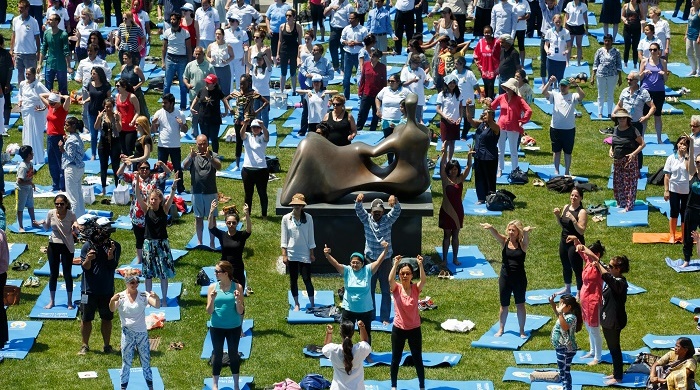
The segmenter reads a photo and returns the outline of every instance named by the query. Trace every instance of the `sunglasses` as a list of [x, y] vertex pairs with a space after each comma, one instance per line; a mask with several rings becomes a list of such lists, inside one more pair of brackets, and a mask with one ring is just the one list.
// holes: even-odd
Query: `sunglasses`
[[700, 127], [700, 125], [692, 125], [691, 123], [690, 127], [693, 128], [695, 128]]
[[636, 79], [634, 78], [627, 78], [628, 83], [630, 81], [636, 81]]
[[655, 52], [659, 50], [657, 49], [651, 49], [650, 47], [649, 51], [651, 52]]
[[57, 202], [53, 204], [56, 206], [63, 206], [66, 204], [62, 202]]
[[332, 103], [332, 105], [336, 107], [341, 106], [342, 106], [342, 103]]
[[259, 36], [254, 36], [254, 39], [261, 39], [261, 37]]
[[220, 274], [225, 273], [224, 271], [220, 270], [215, 270], [215, 272], [214, 270], [215, 274]]

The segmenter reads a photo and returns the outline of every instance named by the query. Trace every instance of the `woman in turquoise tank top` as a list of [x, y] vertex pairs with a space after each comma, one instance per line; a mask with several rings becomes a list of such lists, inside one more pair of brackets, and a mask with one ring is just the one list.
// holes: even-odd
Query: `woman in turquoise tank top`
[[700, 63], [700, 17], [698, 13], [700, 10], [700, 0], [692, 0], [692, 6], [688, 20], [685, 39], [686, 43], [686, 53], [691, 70], [690, 76], [698, 76], [698, 67]]
[[213, 384], [212, 390], [218, 390], [218, 382], [222, 367], [223, 347], [224, 340], [226, 340], [229, 352], [230, 365], [234, 381], [234, 390], [239, 390], [238, 384], [240, 365], [240, 358], [238, 352], [238, 347], [241, 335], [243, 315], [245, 310], [243, 299], [243, 286], [233, 281], [233, 267], [228, 261], [220, 261], [215, 267], [217, 282], [210, 285], [208, 290], [206, 311], [211, 315], [211, 323], [210, 332], [213, 348], [212, 374]]

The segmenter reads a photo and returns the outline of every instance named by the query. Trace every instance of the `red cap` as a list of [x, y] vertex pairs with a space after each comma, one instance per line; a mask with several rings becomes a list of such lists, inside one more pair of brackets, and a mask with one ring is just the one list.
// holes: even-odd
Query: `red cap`
[[214, 84], [218, 82], [218, 80], [217, 76], [213, 74], [209, 74], [205, 79], [204, 81], [207, 83], [212, 84]]

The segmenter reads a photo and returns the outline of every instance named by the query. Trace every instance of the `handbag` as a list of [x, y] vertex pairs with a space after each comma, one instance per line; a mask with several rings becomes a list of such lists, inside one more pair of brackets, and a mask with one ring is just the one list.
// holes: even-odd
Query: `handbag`
[[94, 203], [96, 199], [95, 198], [94, 188], [91, 184], [87, 186], [82, 186], [82, 191], [85, 205], [90, 205]]
[[524, 184], [528, 183], [528, 176], [527, 172], [523, 171], [518, 167], [516, 169], [512, 170], [508, 177], [508, 181], [512, 184]]
[[320, 374], [308, 374], [300, 381], [299, 386], [304, 390], [323, 390], [331, 387], [331, 383]]
[[270, 173], [277, 173], [281, 172], [281, 167], [279, 159], [275, 156], [266, 156], [266, 161], [267, 167]]
[[119, 183], [113, 192], [112, 200], [112, 204], [122, 205], [126, 205], [130, 203], [130, 197], [129, 188], [127, 185]]
[[515, 207], [513, 202], [516, 197], [514, 194], [506, 190], [500, 189], [495, 192], [491, 192], [486, 196], [485, 203], [488, 210], [493, 211], [514, 210]]
[[3, 301], [5, 306], [19, 305], [20, 299], [21, 291], [20, 287], [5, 285], [3, 293]]
[[529, 378], [531, 382], [546, 382], [559, 383], [561, 382], [560, 377], [558, 371], [548, 370], [535, 370], [530, 373]]
[[202, 286], [208, 286], [212, 283], [209, 277], [203, 269], [201, 269], [197, 275], [196, 280], [196, 284]]

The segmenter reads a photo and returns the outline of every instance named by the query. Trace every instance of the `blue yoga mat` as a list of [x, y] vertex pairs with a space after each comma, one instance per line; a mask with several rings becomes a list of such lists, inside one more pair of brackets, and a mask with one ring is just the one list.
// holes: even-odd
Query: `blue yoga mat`
[[[536, 174], [540, 178], [546, 181], [556, 176], [561, 176], [555, 174], [554, 166], [553, 164], [539, 165], [533, 165], [529, 165], [529, 170]], [[585, 177], [579, 176], [572, 176], [573, 180], [578, 182], [585, 183], [589, 181], [589, 179]], [[560, 172], [563, 172], [563, 166], [560, 166]]]
[[[25, 208], [22, 220], [25, 233], [31, 233], [45, 236], [49, 236], [51, 232], [49, 230], [45, 230], [41, 227], [36, 227], [32, 226], [32, 221], [29, 215], [28, 209]], [[49, 210], [45, 209], [35, 209], [34, 212], [36, 221], [40, 221], [45, 220], [47, 216]], [[19, 225], [16, 221], [11, 224], [7, 226], [9, 231], [15, 233], [19, 233]]]
[[[559, 390], [562, 388], [559, 384], [555, 384], [546, 382], [532, 382], [530, 388], [530, 390], [553, 390], [551, 389]], [[582, 386], [580, 385], [573, 385], [572, 383], [572, 390], [582, 390]]]
[[[233, 390], [234, 386], [233, 377], [228, 377], [220, 376], [218, 384], [219, 390]], [[238, 384], [240, 390], [249, 390], [251, 385], [254, 381], [254, 377], [250, 376], [239, 376]], [[203, 390], [211, 390], [213, 387], [213, 382], [211, 377], [204, 378], [204, 385]]]
[[691, 78], [695, 76], [690, 76], [692, 69], [690, 66], [684, 63], [673, 62], [667, 64], [667, 68], [669, 72], [670, 72], [676, 76], [682, 78]]
[[[567, 78], [576, 77], [580, 73], [584, 73], [590, 76], [591, 74], [591, 68], [587, 61], [583, 61], [580, 66], [576, 65], [574, 61], [570, 61], [568, 66], [566, 68], [564, 73], [564, 77]], [[584, 36], [584, 41], [587, 41], [587, 36]], [[584, 48], [589, 45], [583, 44]]]
[[[577, 385], [583, 385], [603, 387], [607, 387], [605, 383], [607, 379], [605, 379], [606, 374], [581, 371], [571, 371], [572, 379], [572, 384]], [[514, 381], [530, 383], [529, 374], [535, 369], [529, 369], [517, 367], [508, 367], [501, 381]], [[631, 374], [624, 374], [621, 382], [615, 386], [622, 387], [636, 388], [645, 387], [648, 375], [637, 373]]]
[[[207, 267], [202, 267], [202, 269], [209, 278], [211, 283], [216, 283], [216, 281], [215, 266], [205, 266]], [[201, 286], [200, 291], [200, 296], [205, 297], [207, 296], [209, 287], [208, 285], [206, 286]]]
[[[196, 232], [186, 246], [186, 249], [200, 249], [220, 251], [221, 249], [221, 245], [218, 238], [214, 237], [215, 248], [211, 248], [208, 246], [210, 241], [210, 237], [208, 227], [208, 223], [209, 222], [205, 221], [202, 237], [202, 245], [198, 245], [197, 241], [197, 237]], [[219, 230], [226, 231], [227, 229], [226, 225], [224, 220], [217, 220], [216, 226]], [[241, 230], [243, 227], [243, 223], [240, 221], [236, 229]]]
[[675, 305], [692, 313], [700, 313], [700, 299], [683, 299], [676, 297], [672, 297], [670, 300], [671, 303]]
[[683, 110], [675, 107], [669, 103], [664, 103], [662, 110], [662, 114], [665, 115], [681, 115], [683, 114]]
[[[185, 250], [171, 248], [171, 252], [173, 259], [174, 263], [175, 262], [184, 256], [189, 252]], [[139, 258], [135, 257], [134, 257], [131, 262], [130, 264], [132, 265], [136, 265]]]
[[[551, 116], [553, 112], [553, 106], [547, 99], [543, 98], [535, 98], [533, 104], [543, 111], [545, 113]], [[580, 113], [578, 110], [575, 112]]]
[[647, 143], [642, 151], [644, 156], [653, 157], [667, 157], [674, 154], [674, 145], [670, 144], [655, 144], [657, 143], [651, 144]]
[[682, 17], [682, 11], [677, 14], [681, 16], [678, 16], [674, 17], [673, 15], [673, 11], [667, 10], [669, 11], [663, 11], [661, 12], [661, 16], [668, 20], [670, 22], [676, 24], [687, 24], [688, 22], [687, 20], [683, 20]]
[[[251, 351], [253, 334], [252, 330], [254, 323], [252, 319], [244, 319], [242, 325], [242, 335], [239, 342], [238, 352], [241, 359], [249, 359]], [[204, 340], [203, 349], [200, 358], [209, 360], [213, 351], [213, 347], [211, 339], [211, 335], [208, 329]], [[228, 352], [228, 347], [226, 343], [224, 343], [224, 352]]]
[[689, 335], [662, 335], [646, 334], [642, 339], [646, 346], [652, 349], [672, 349], [679, 337], [686, 337], [692, 340], [694, 345], [700, 344], [700, 335], [695, 334]]
[[[58, 283], [57, 290], [55, 294], [55, 306], [50, 309], [43, 308], [50, 302], [50, 296], [49, 285], [47, 284], [37, 299], [36, 302], [29, 315], [30, 318], [47, 319], [75, 319], [77, 316], [77, 306], [70, 310], [68, 309], [67, 304], [66, 285], [64, 281], [63, 283]], [[73, 300], [80, 299], [81, 283], [77, 281], [73, 281]]]
[[604, 117], [606, 116], [600, 117], [598, 117], [598, 103], [594, 101], [583, 101], [582, 105], [586, 111], [587, 111], [590, 116], [590, 120], [595, 121], [610, 121], [610, 118]]
[[485, 203], [477, 204], [478, 200], [475, 189], [469, 188], [471, 189], [467, 189], [465, 196], [462, 203], [464, 210], [464, 215], [477, 216], [498, 216], [502, 215], [502, 211], [492, 211], [487, 209]]
[[[17, 173], [18, 165], [17, 163], [8, 163], [4, 165], [3, 164], [3, 169], [4, 173]], [[37, 172], [46, 164], [42, 163], [38, 163], [40, 164], [34, 164], [34, 168], [35, 172]]]
[[[643, 137], [646, 144], [645, 148], [649, 146], [649, 144], [658, 144], [656, 134], [644, 134]], [[662, 132], [661, 137], [661, 144], [671, 144], [671, 142], [667, 134]]]
[[[127, 390], [134, 389], [147, 389], [148, 387], [145, 381], [141, 367], [132, 367], [130, 371], [129, 382]], [[116, 368], [114, 369], [108, 369], [108, 373], [114, 390], [121, 390], [121, 381], [120, 379], [121, 369]], [[157, 367], [151, 367], [153, 380], [153, 390], [161, 390], [165, 389], [163, 380]]]
[[296, 132], [292, 132], [286, 136], [278, 146], [280, 148], [296, 148], [304, 137], [305, 136], [299, 136]]
[[[298, 298], [301, 309], [300, 311], [293, 311], [294, 301], [290, 291], [288, 291], [288, 297], [289, 309], [287, 319], [288, 323], [298, 324], [305, 323], [334, 323], [334, 318], [327, 318], [317, 317], [312, 314], [304, 312], [310, 303], [305, 291], [300, 291]], [[334, 294], [332, 291], [324, 290], [315, 291], [315, 301], [314, 303], [316, 307], [321, 306], [334, 305]]]
[[[659, 210], [661, 214], [665, 215], [668, 218], [670, 218], [670, 205], [668, 201], [665, 201], [663, 197], [647, 197], [645, 200], [649, 206], [655, 208]], [[677, 226], [681, 226], [681, 222], [680, 217], [677, 222]]]
[[[443, 390], [493, 390], [494, 386], [493, 382], [485, 380], [461, 381], [452, 381], [425, 379], [425, 387], [430, 389]], [[375, 380], [365, 380], [365, 388], [369, 390], [391, 390], [391, 385], [390, 380], [379, 381]], [[397, 380], [397, 389], [402, 390], [419, 390], [419, 383], [417, 378], [409, 380]]]
[[609, 208], [609, 213], [606, 219], [608, 227], [627, 227], [648, 226], [648, 206], [644, 205], [635, 205], [634, 209], [623, 213], [624, 209], [617, 207], [613, 207]]
[[[50, 276], [50, 266], [47, 260], [42, 266], [43, 267], [33, 270], [33, 274], [37, 276]], [[73, 264], [71, 270], [71, 277], [75, 278], [79, 277], [83, 272], [82, 268], [80, 264]], [[62, 276], [62, 267], [59, 267], [59, 272]]]
[[[500, 185], [509, 185], [511, 184], [508, 179], [508, 177], [512, 171], [512, 161], [505, 161], [501, 176], [497, 178], [496, 183]], [[518, 166], [523, 172], [527, 172], [529, 168], [529, 163], [524, 161], [519, 161]], [[505, 153], [508, 154], [508, 152]]]
[[356, 136], [351, 143], [361, 142], [365, 143], [369, 145], [375, 145], [379, 143], [384, 137], [383, 132], [379, 131], [358, 130]]
[[23, 252], [27, 250], [28, 246], [24, 243], [9, 243], [8, 245], [10, 258], [9, 261], [11, 263], [15, 261]]
[[668, 266], [678, 273], [683, 272], [693, 272], [700, 271], [700, 260], [695, 259], [691, 259], [687, 267], [681, 267], [684, 262], [685, 261], [681, 259], [673, 260], [667, 257], [666, 257], [665, 261]]
[[[425, 367], [452, 367], [458, 363], [462, 356], [461, 354], [445, 353], [429, 353], [423, 352], [422, 357], [423, 363]], [[391, 352], [372, 352], [370, 355], [372, 359], [372, 362], [363, 361], [364, 367], [370, 367], [380, 365], [391, 365]], [[409, 365], [414, 365], [412, 355], [408, 352], [403, 352], [400, 362], [400, 366]], [[320, 360], [320, 367], [332, 367], [332, 364], [329, 359], [322, 357]]]
[[[433, 170], [432, 180], [440, 180], [440, 163], [441, 157], [439, 157], [436, 162], [435, 168]], [[454, 158], [452, 159], [458, 161], [462, 170], [462, 171], [466, 168], [468, 160], [464, 158]], [[473, 171], [470, 171], [466, 178], [466, 181], [470, 181], [472, 177]]]
[[[648, 166], [643, 166], [640, 171], [641, 177], [638, 181], [637, 190], [642, 191], [646, 189], [647, 181], [649, 174], [649, 170]], [[613, 167], [611, 166], [610, 174], [607, 186], [609, 189], [613, 189]]]
[[[526, 292], [526, 303], [530, 305], [538, 305], [549, 304], [549, 297], [565, 288], [563, 286], [559, 288], [530, 290]], [[628, 288], [627, 295], [634, 295], [646, 292], [647, 290], [628, 282]], [[576, 297], [577, 294], [577, 286], [571, 286], [571, 294]], [[560, 295], [556, 295], [554, 299], [555, 302], [559, 302]]]
[[15, 190], [17, 187], [15, 182], [5, 182], [4, 186], [5, 188], [3, 198], [8, 196], [12, 194]]
[[499, 337], [493, 336], [499, 329], [499, 322], [497, 322], [483, 335], [477, 341], [472, 341], [471, 346], [473, 347], [506, 350], [518, 350], [532, 335], [532, 331], [539, 329], [549, 322], [552, 317], [528, 314], [526, 318], [525, 329], [527, 339], [520, 338], [519, 329], [516, 313], [508, 313], [508, 317], [506, 322], [504, 334]]
[[474, 279], [497, 278], [498, 276], [484, 256], [475, 245], [459, 245], [458, 261], [462, 264], [457, 266], [452, 263], [452, 248], [449, 249], [447, 256], [443, 256], [443, 251], [442, 247], [434, 247], [437, 253], [443, 261], [447, 258], [446, 262], [447, 266], [452, 273], [455, 279]]
[[[591, 29], [588, 30], [588, 34], [592, 35], [598, 42], [598, 43], [602, 44], [603, 42], [604, 31], [602, 27], [601, 28]], [[616, 35], [615, 39], [614, 44], [624, 44], [624, 38], [621, 33]]]
[[[513, 352], [516, 364], [521, 365], [535, 365], [556, 364], [557, 360], [555, 350], [545, 350], [543, 351], [515, 351]], [[623, 363], [630, 364], [634, 362], [638, 354], [642, 352], [648, 353], [651, 351], [647, 348], [641, 348], [635, 351], [623, 351]], [[579, 350], [573, 359], [572, 364], [587, 364], [594, 358], [583, 358], [583, 355], [587, 354], [588, 350]], [[612, 363], [612, 358], [609, 351], [605, 350], [601, 356], [601, 361], [607, 363]]]
[[131, 219], [128, 215], [126, 216], [120, 216], [116, 219], [112, 225], [114, 227], [118, 229], [132, 230], [133, 228], [132, 221], [131, 223]]
[[5, 347], [0, 350], [0, 357], [11, 359], [24, 359], [31, 349], [43, 325], [43, 321], [8, 321], [7, 324], [9, 331], [9, 340], [5, 346]]
[[694, 99], [692, 100], [680, 100], [680, 102], [684, 103], [689, 106], [696, 110], [700, 110], [700, 100]]

